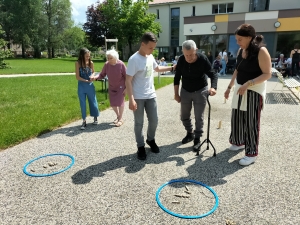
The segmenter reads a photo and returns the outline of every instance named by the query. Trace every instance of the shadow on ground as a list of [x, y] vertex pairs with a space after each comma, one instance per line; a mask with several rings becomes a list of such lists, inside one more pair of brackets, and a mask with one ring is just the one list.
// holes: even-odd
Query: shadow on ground
[[228, 164], [228, 160], [240, 152], [232, 152], [225, 150], [217, 154], [214, 158], [212, 150], [206, 150], [211, 152], [211, 156], [203, 160], [204, 156], [200, 153], [198, 157], [195, 153], [191, 151], [191, 147], [179, 148], [182, 144], [179, 142], [170, 145], [160, 146], [161, 153], [157, 154], [151, 152], [147, 149], [148, 155], [147, 160], [143, 161], [137, 160], [136, 153], [113, 158], [107, 161], [94, 165], [92, 165], [75, 173], [72, 177], [72, 182], [75, 184], [85, 184], [91, 182], [93, 178], [105, 176], [105, 172], [125, 167], [125, 173], [135, 173], [143, 169], [146, 164], [159, 164], [172, 161], [176, 161], [176, 166], [182, 166], [186, 163], [181, 154], [194, 154], [196, 157], [189, 160], [196, 160], [194, 164], [186, 169], [190, 176], [178, 178], [179, 179], [183, 179], [196, 180], [205, 183], [210, 186], [221, 185], [228, 182], [222, 178], [234, 173], [238, 170], [242, 168], [236, 160]]
[[90, 123], [87, 123], [87, 126], [85, 130], [81, 130], [80, 127], [81, 125], [69, 127], [61, 128], [52, 131], [47, 133], [41, 134], [43, 135], [38, 136], [38, 138], [47, 138], [54, 135], [60, 134], [64, 134], [69, 137], [73, 137], [82, 133], [83, 132], [93, 132], [106, 130], [111, 129], [116, 127], [115, 124], [111, 123], [101, 123], [97, 125], [94, 125]]

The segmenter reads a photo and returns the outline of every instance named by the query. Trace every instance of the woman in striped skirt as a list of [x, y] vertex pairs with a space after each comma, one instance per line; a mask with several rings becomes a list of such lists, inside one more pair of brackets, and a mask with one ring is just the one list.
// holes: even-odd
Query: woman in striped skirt
[[235, 85], [232, 101], [231, 133], [230, 136], [229, 141], [232, 145], [228, 149], [234, 151], [245, 149], [245, 157], [240, 160], [238, 164], [245, 166], [254, 163], [258, 154], [258, 150], [260, 126], [260, 120], [261, 110], [263, 110], [266, 93], [266, 82], [271, 76], [271, 59], [267, 49], [264, 47], [262, 35], [256, 35], [255, 30], [250, 24], [243, 24], [238, 27], [235, 33], [235, 37], [240, 48], [238, 54], [236, 68], [227, 89], [224, 94], [224, 98], [228, 99], [230, 93], [230, 89]]

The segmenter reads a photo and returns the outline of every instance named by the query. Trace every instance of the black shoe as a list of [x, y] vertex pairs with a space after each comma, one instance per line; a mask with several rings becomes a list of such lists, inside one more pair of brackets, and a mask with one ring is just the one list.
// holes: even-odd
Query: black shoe
[[151, 147], [151, 151], [154, 153], [159, 153], [160, 152], [159, 148], [155, 142], [155, 139], [154, 139], [151, 141], [146, 140], [146, 143]]
[[83, 122], [80, 129], [83, 130], [86, 128], [86, 121], [83, 121]]
[[194, 140], [194, 135], [195, 137], [194, 133], [190, 133], [188, 131], [186, 137], [182, 139], [182, 144], [185, 144]]
[[137, 156], [138, 159], [141, 160], [145, 160], [147, 155], [146, 154], [145, 148], [143, 145], [142, 147], [138, 147]]
[[201, 138], [195, 138], [194, 141], [193, 151], [196, 152], [200, 149], [200, 144], [201, 146], [200, 139]]

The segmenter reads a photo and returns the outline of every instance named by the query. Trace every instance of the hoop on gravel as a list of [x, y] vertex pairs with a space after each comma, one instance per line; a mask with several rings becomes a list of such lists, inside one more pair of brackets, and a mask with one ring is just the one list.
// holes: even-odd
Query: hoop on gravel
[[[210, 187], [200, 182], [192, 180], [173, 180], [166, 183], [159, 187], [156, 193], [156, 200], [158, 204], [163, 210], [171, 215], [181, 218], [188, 219], [195, 219], [202, 218], [209, 215], [215, 211], [218, 206], [219, 202], [218, 196], [217, 195], [215, 191]], [[159, 198], [160, 193], [163, 188], [168, 185], [174, 183], [180, 183], [178, 182], [188, 183], [192, 183], [200, 185], [208, 189], [214, 196], [215, 200], [215, 204], [213, 208], [208, 212], [204, 214], [196, 215], [184, 215], [175, 213], [169, 210], [163, 206]]]
[[[40, 156], [31, 160], [27, 163], [25, 165], [23, 169], [23, 171], [26, 175], [34, 177], [41, 177], [52, 176], [63, 172], [67, 170], [73, 166], [75, 162], [75, 158], [72, 155], [63, 153], [54, 153], [52, 154], [48, 154]], [[65, 168], [56, 172], [51, 173], [47, 174], [34, 174], [27, 172], [27, 167], [32, 163], [42, 158], [48, 157], [51, 156], [64, 156], [68, 157], [72, 160], [70, 164]]]

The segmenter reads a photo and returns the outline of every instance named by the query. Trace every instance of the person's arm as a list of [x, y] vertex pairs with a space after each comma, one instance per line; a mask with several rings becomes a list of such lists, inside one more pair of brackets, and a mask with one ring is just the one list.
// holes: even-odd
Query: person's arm
[[256, 78], [248, 81], [240, 87], [238, 91], [236, 92], [242, 96], [247, 89], [250, 86], [261, 83], [271, 78], [271, 58], [268, 51], [265, 47], [261, 47], [258, 55], [258, 59], [260, 68], [262, 70], [262, 74]]
[[123, 94], [126, 95], [126, 90], [127, 92], [126, 87], [126, 67], [124, 63], [122, 61], [122, 65], [121, 74], [125, 81], [125, 85], [124, 89]]
[[99, 76], [95, 76], [96, 81], [97, 80], [100, 80], [104, 78], [107, 74], [106, 69], [106, 64], [108, 63], [105, 63], [102, 69], [102, 71], [97, 75]]
[[295, 50], [291, 50], [290, 57], [291, 59], [293, 55], [293, 51]]
[[182, 66], [182, 59], [179, 59], [182, 57], [180, 57], [177, 62], [176, 68], [177, 67], [174, 78], [174, 98], [179, 104], [181, 101], [181, 99], [179, 93], [179, 86], [182, 74], [181, 75], [181, 71], [180, 67]]
[[88, 80], [86, 80], [81, 77], [80, 76], [79, 68], [79, 64], [77, 61], [75, 64], [75, 72], [76, 78], [78, 81], [87, 82], [91, 82]]
[[135, 111], [137, 109], [137, 105], [134, 99], [132, 88], [132, 81], [133, 77], [129, 75], [126, 75], [126, 85], [127, 93], [129, 100], [129, 109]]
[[157, 72], [164, 72], [171, 71], [177, 67], [175, 66], [162, 66], [161, 65], [157, 66], [154, 70]]
[[209, 94], [212, 96], [214, 96], [216, 93], [217, 88], [218, 76], [214, 69], [213, 70], [212, 66], [207, 57], [204, 57], [204, 69], [205, 69], [204, 73], [210, 78], [211, 82], [211, 88], [209, 90]]
[[[228, 99], [229, 98], [229, 94], [231, 89], [234, 85], [235, 80], [237, 76], [238, 71], [236, 70], [238, 69], [235, 69], [230, 82], [224, 94], [225, 99]], [[241, 48], [240, 47], [237, 53], [237, 56], [236, 61], [240, 53]]]

